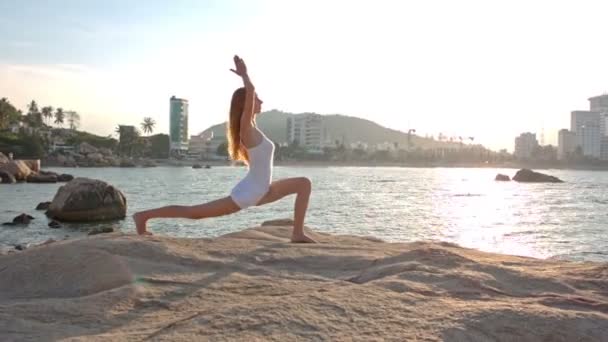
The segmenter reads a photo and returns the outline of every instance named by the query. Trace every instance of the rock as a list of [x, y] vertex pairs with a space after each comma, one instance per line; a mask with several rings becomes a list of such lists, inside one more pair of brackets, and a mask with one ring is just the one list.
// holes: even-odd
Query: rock
[[0, 164], [4, 164], [10, 162], [10, 159], [7, 157], [1, 152], [0, 153]]
[[548, 175], [533, 171], [529, 169], [520, 169], [513, 178], [514, 181], [521, 182], [543, 182], [558, 183], [562, 183], [563, 181], [556, 177]]
[[32, 171], [24, 161], [18, 160], [14, 160], [0, 166], [0, 171], [4, 171], [10, 174], [18, 181], [22, 181], [26, 179], [32, 172]]
[[55, 183], [58, 181], [58, 177], [55, 175], [45, 175], [35, 174], [31, 173], [25, 180], [29, 183]]
[[52, 220], [52, 221], [48, 223], [48, 227], [51, 228], [56, 229], [61, 228], [61, 224], [58, 222], [54, 220]]
[[84, 142], [79, 145], [79, 149], [78, 149], [81, 154], [86, 154], [97, 153], [98, 151], [99, 150], [95, 147], [85, 142]]
[[49, 207], [51, 202], [41, 202], [36, 206], [35, 210], [47, 210]]
[[109, 167], [110, 166], [114, 166], [115, 167], [120, 166], [121, 163], [119, 159], [113, 156], [109, 156], [104, 159], [108, 162]]
[[191, 167], [194, 169], [201, 169], [202, 167], [203, 166], [199, 164], [195, 164]]
[[132, 160], [124, 158], [120, 162], [120, 167], [136, 167], [136, 165]]
[[50, 171], [46, 171], [42, 170], [38, 172], [39, 175], [50, 176], [52, 176], [53, 175], [58, 177], [58, 174], [54, 172]]
[[95, 153], [90, 153], [86, 155], [88, 159], [98, 163], [103, 161], [104, 158], [102, 154], [97, 152]]
[[144, 167], [155, 167], [157, 166], [155, 162], [151, 160], [144, 160], [141, 165]]
[[76, 163], [83, 162], [87, 159], [85, 155], [77, 153], [74, 153], [72, 157]]
[[114, 228], [112, 227], [104, 227], [102, 228], [96, 228], [92, 230], [87, 234], [90, 235], [95, 235], [105, 233], [109, 233], [114, 232]]
[[14, 176], [10, 173], [6, 171], [0, 171], [0, 183], [7, 184], [11, 184], [16, 183], [16, 180]]
[[205, 164], [205, 169], [211, 169], [211, 166], [207, 164], [206, 166]]
[[17, 244], [19, 245], [15, 245], [15, 249], [21, 251], [26, 250], [29, 246], [29, 244]]
[[40, 160], [38, 159], [34, 159], [36, 160], [21, 160], [29, 167], [32, 172], [37, 173], [40, 171]]
[[59, 174], [57, 181], [60, 182], [68, 182], [74, 179], [74, 176], [73, 176], [69, 174], [61, 174], [60, 176]]
[[15, 224], [29, 224], [31, 220], [35, 219], [34, 218], [33, 216], [23, 213], [14, 218], [12, 222]]
[[104, 156], [111, 156], [113, 154], [111, 149], [105, 148], [99, 148], [98, 151], [100, 153]]
[[119, 190], [103, 181], [85, 178], [76, 178], [59, 188], [48, 210], [47, 215], [52, 218], [62, 221], [79, 222], [87, 222], [120, 219], [124, 218], [126, 214], [127, 201], [123, 193]]
[[507, 175], [501, 174], [497, 174], [495, 178], [495, 181], [509, 181], [511, 180], [509, 176]]

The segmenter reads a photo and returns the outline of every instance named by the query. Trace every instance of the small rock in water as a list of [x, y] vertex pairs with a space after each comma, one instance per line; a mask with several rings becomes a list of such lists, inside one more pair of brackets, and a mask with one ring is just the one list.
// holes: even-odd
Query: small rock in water
[[25, 225], [29, 224], [32, 219], [35, 219], [32, 216], [24, 213], [22, 213], [14, 218], [12, 222], [8, 222], [1, 224], [6, 226], [19, 225]]
[[35, 209], [38, 210], [47, 210], [49, 207], [51, 203], [52, 202], [40, 202]]
[[88, 235], [95, 235], [105, 233], [109, 233], [114, 232], [114, 228], [112, 227], [105, 227], [101, 228], [96, 228], [89, 232]]
[[58, 222], [54, 220], [52, 220], [52, 221], [48, 223], [48, 227], [55, 229], [60, 228], [61, 228], [61, 224]]
[[511, 180], [509, 176], [507, 175], [501, 174], [497, 174], [495, 178], [495, 181], [509, 181]]
[[14, 176], [10, 173], [6, 171], [0, 170], [0, 183], [8, 184], [12, 184], [16, 183], [16, 180]]
[[540, 182], [559, 183], [563, 183], [563, 181], [556, 177], [548, 175], [533, 171], [529, 169], [520, 169], [513, 178], [514, 181], [521, 182]]
[[31, 173], [25, 180], [29, 183], [55, 183], [58, 181], [58, 177], [55, 175], [49, 175], [35, 174]]
[[57, 181], [60, 182], [68, 182], [74, 179], [74, 176], [73, 176], [69, 174], [62, 174], [58, 176]]
[[191, 167], [194, 169], [201, 169], [202, 167], [203, 166], [199, 164], [195, 164]]
[[19, 245], [15, 245], [15, 249], [21, 251], [22, 251], [28, 248], [29, 246], [29, 244], [17, 244]]

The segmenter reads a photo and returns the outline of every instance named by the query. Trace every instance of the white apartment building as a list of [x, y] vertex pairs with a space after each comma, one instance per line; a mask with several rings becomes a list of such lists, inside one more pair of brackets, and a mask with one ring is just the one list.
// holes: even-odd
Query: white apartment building
[[528, 133], [523, 133], [518, 137], [516, 137], [515, 141], [515, 145], [514, 154], [516, 158], [521, 159], [530, 159], [532, 155], [535, 150], [539, 145], [535, 134], [527, 132]]
[[576, 135], [576, 147], [580, 146], [584, 155], [588, 157], [597, 158], [599, 159], [601, 155], [601, 146], [602, 136], [605, 136], [601, 129], [605, 126], [601, 122], [602, 120], [599, 112], [589, 111], [571, 111], [571, 131]]
[[557, 154], [558, 160], [563, 160], [567, 158], [567, 156], [575, 151], [577, 146], [576, 141], [576, 134], [568, 129], [563, 129], [558, 132], [558, 149]]
[[289, 143], [296, 143], [300, 146], [305, 148], [310, 152], [322, 152], [325, 133], [323, 121], [323, 116], [318, 114], [310, 114], [299, 114], [288, 117], [287, 122], [287, 138]]

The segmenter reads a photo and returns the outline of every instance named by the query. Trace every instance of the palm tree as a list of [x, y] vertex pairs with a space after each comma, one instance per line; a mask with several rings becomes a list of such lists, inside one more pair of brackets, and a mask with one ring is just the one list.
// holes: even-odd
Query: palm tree
[[155, 125], [155, 121], [151, 118], [146, 116], [141, 124], [141, 127], [144, 133], [152, 133]]
[[64, 121], [65, 115], [62, 108], [57, 108], [55, 114], [55, 119], [54, 123], [59, 125], [60, 127], [63, 125]]
[[67, 117], [67, 119], [71, 130], [76, 130], [80, 124], [80, 116], [77, 112], [73, 111], [68, 111], [67, 113], [66, 111]]
[[49, 122], [51, 118], [52, 120], [53, 114], [53, 107], [49, 106], [46, 106], [41, 109], [42, 115], [45, 121]]
[[34, 127], [40, 127], [42, 124], [42, 117], [38, 108], [36, 101], [32, 100], [30, 104], [28, 106], [28, 120], [30, 124]]

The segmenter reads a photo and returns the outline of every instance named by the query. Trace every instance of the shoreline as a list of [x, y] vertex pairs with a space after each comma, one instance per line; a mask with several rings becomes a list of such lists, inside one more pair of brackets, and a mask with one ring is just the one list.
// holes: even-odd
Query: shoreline
[[[547, 170], [551, 169], [562, 170], [608, 171], [608, 165], [574, 165], [535, 163], [525, 163], [511, 162], [497, 163], [439, 162], [413, 162], [409, 163], [399, 162], [352, 161], [338, 162], [340, 161], [275, 161], [273, 166], [286, 167], [384, 167], [407, 168], [477, 168], [500, 169], [520, 169], [525, 168], [530, 169]], [[128, 167], [112, 166], [68, 166], [50, 162], [42, 159], [41, 168], [55, 167], [70, 168], [137, 168], [162, 167], [191, 167], [196, 164], [203, 166], [203, 170], [207, 165], [211, 167], [226, 166], [244, 166], [241, 164], [235, 164], [229, 161], [210, 160], [208, 161], [184, 161], [164, 159], [150, 159], [156, 166], [137, 165]]]

